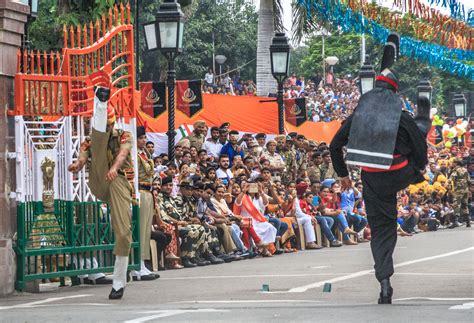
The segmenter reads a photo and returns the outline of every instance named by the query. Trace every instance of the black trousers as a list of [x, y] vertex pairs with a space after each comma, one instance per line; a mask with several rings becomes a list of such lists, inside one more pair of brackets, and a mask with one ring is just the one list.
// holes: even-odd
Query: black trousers
[[171, 241], [171, 237], [172, 238], [170, 234], [160, 231], [156, 230], [151, 232], [151, 239], [155, 240], [157, 245], [158, 252], [162, 252]]
[[362, 172], [363, 192], [363, 196], [366, 208], [367, 217], [371, 232], [371, 249], [374, 260], [375, 275], [378, 281], [389, 278], [393, 275], [394, 272], [392, 256], [397, 242], [397, 192], [420, 179], [419, 174], [411, 166], [407, 166], [403, 169], [391, 172], [380, 172], [374, 173]]

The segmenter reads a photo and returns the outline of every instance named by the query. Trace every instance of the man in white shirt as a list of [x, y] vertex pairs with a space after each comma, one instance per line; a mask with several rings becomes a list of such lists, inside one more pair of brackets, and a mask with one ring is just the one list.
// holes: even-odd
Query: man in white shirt
[[212, 127], [210, 133], [211, 131], [211, 137], [206, 140], [205, 141], [202, 148], [206, 150], [208, 155], [214, 158], [214, 160], [217, 160], [220, 154], [221, 148], [222, 150], [223, 145], [219, 140], [219, 128], [217, 127]]
[[219, 158], [219, 167], [216, 171], [216, 177], [222, 180], [223, 184], [227, 186], [228, 184], [229, 186], [230, 181], [233, 177], [233, 175], [230, 169], [229, 168], [230, 163], [229, 156], [224, 154], [221, 154]]
[[213, 87], [214, 85], [214, 75], [212, 69], [210, 69], [209, 68], [208, 73], [205, 74], [205, 81], [207, 86]]

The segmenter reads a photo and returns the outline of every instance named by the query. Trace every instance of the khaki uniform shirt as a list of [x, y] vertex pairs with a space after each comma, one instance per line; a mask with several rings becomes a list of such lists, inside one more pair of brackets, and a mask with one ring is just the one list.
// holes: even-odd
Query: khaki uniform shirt
[[271, 168], [272, 167], [280, 167], [285, 166], [285, 162], [283, 160], [282, 156], [276, 152], [272, 154], [270, 152], [266, 151], [264, 152], [263, 152], [261, 157], [266, 159], [269, 160]]
[[150, 187], [153, 183], [154, 169], [154, 163], [152, 159], [150, 154], [147, 149], [145, 149], [138, 152], [138, 178], [139, 184], [150, 185]]
[[[133, 163], [131, 153], [133, 145], [132, 136], [130, 132], [119, 129], [113, 129], [110, 137], [108, 143], [107, 151], [109, 168], [112, 166], [118, 154], [121, 149], [126, 149], [130, 152], [127, 157], [120, 168], [120, 169], [126, 176], [128, 180], [133, 180], [134, 177], [133, 172]], [[79, 156], [81, 157], [83, 156], [89, 159], [90, 155], [91, 140], [88, 136], [85, 141], [81, 143], [80, 147]]]
[[197, 135], [193, 132], [192, 134], [187, 137], [187, 138], [190, 142], [190, 146], [193, 146], [197, 148], [198, 150], [202, 148], [205, 138], [205, 136], [201, 134], [199, 135]]

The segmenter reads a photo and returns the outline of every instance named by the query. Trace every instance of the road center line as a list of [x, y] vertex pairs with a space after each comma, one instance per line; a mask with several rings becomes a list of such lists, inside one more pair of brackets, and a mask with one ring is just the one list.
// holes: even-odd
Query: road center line
[[[361, 271], [331, 279], [323, 281], [321, 281], [306, 285], [290, 289], [288, 292], [291, 293], [300, 293], [305, 292], [311, 289], [322, 287], [326, 283], [333, 283], [355, 278], [369, 274], [373, 273], [375, 271], [372, 269], [368, 270]], [[404, 262], [394, 265], [395, 269], [396, 268], [402, 267], [421, 262], [437, 259], [454, 255], [474, 250], [474, 246], [468, 248], [434, 256], [422, 258]]]

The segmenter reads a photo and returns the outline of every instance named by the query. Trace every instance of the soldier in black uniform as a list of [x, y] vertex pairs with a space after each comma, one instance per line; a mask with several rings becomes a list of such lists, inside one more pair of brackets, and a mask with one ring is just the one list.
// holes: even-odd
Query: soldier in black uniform
[[377, 77], [375, 88], [362, 96], [354, 113], [343, 124], [331, 142], [330, 149], [334, 168], [341, 180], [343, 187], [351, 187], [351, 182], [342, 150], [344, 146], [348, 147], [346, 158], [347, 164], [362, 166], [363, 196], [366, 206], [367, 216], [371, 229], [371, 247], [374, 260], [375, 276], [381, 284], [379, 304], [390, 304], [393, 290], [390, 284], [390, 278], [394, 272], [392, 256], [397, 241], [397, 192], [410, 184], [424, 181], [422, 173], [428, 162], [426, 136], [431, 125], [429, 117], [430, 104], [427, 98], [418, 98], [418, 114], [414, 119], [408, 112], [403, 110], [403, 102], [396, 92], [398, 87], [397, 78], [389, 68], [393, 65], [398, 49], [396, 39], [394, 43], [387, 43], [385, 47], [381, 75]]

